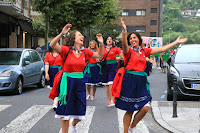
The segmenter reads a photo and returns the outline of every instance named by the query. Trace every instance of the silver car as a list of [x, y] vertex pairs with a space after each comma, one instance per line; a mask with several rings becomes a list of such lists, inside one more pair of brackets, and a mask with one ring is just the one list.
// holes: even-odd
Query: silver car
[[41, 58], [37, 51], [36, 51], [32, 49], [10, 48], [1, 48], [0, 51], [0, 92], [11, 91], [12, 91], [16, 94], [21, 94], [24, 86], [36, 84], [40, 88], [44, 88], [45, 86], [44, 66], [43, 60]]

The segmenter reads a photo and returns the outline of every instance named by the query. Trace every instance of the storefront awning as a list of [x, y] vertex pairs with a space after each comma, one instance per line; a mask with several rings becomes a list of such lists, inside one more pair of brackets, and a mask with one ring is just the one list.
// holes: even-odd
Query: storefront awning
[[32, 26], [32, 23], [24, 21], [18, 21], [19, 24], [23, 31], [27, 32], [31, 34], [35, 34], [35, 32]]

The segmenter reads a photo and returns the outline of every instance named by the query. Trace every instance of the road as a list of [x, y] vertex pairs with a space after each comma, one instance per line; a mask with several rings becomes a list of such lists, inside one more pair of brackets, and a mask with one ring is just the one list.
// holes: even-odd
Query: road
[[[47, 87], [42, 89], [35, 86], [25, 87], [23, 94], [19, 95], [1, 94], [0, 97], [0, 133], [57, 133], [61, 133], [61, 121], [53, 117], [55, 113], [52, 108], [53, 101], [47, 97], [50, 91]], [[78, 129], [80, 133], [123, 133], [123, 119], [124, 111], [116, 109], [115, 107], [107, 108], [107, 100], [105, 90], [106, 89], [102, 87], [98, 87], [96, 93], [96, 99], [93, 101], [87, 100], [87, 106], [86, 119], [78, 124]], [[154, 68], [152, 73], [148, 78], [150, 85], [150, 89], [153, 97], [153, 101], [166, 101], [166, 92], [167, 88], [166, 77], [166, 73], [160, 73], [160, 69]], [[152, 116], [152, 112], [150, 108], [148, 113], [138, 125], [138, 131], [145, 133], [169, 133], [156, 123]]]

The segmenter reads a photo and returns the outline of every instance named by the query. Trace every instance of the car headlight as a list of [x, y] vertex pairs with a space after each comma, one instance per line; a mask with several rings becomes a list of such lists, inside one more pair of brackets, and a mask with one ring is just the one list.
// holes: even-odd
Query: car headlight
[[170, 69], [170, 73], [175, 76], [178, 77], [179, 77], [179, 73], [178, 72], [175, 68], [171, 66]]
[[6, 70], [1, 73], [1, 77], [9, 77], [13, 75], [13, 70], [9, 70], [11, 69], [7, 70]]

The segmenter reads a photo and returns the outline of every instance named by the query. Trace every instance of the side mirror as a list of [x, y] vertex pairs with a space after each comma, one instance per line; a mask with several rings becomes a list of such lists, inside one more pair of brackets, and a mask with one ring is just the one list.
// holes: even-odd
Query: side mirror
[[28, 61], [23, 60], [23, 66], [29, 65], [31, 63]]
[[171, 58], [172, 57], [168, 58], [167, 62], [169, 66], [171, 62]]

